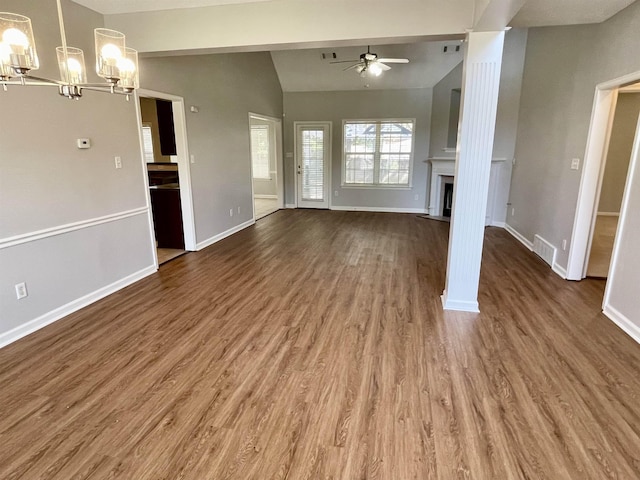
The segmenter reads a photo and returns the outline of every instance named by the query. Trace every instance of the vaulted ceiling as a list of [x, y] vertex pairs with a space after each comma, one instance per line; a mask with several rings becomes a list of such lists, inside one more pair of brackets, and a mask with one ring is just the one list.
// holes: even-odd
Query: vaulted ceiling
[[[247, 51], [270, 51], [284, 91], [309, 91], [432, 87], [463, 59], [461, 54], [442, 55], [443, 46], [460, 40], [466, 30], [478, 25], [479, 12], [483, 12], [482, 22], [495, 15], [495, 20], [488, 23], [525, 27], [597, 23], [607, 20], [636, 0], [73, 0], [105, 15], [106, 26], [125, 32], [130, 43], [144, 55], [176, 55]], [[411, 60], [407, 65], [392, 65], [392, 69], [378, 78], [362, 78], [353, 71], [343, 71], [345, 64], [329, 64], [335, 52], [337, 60], [357, 59], [369, 43], [380, 57], [402, 57]]]
[[[407, 58], [411, 62], [407, 64], [388, 64], [392, 68], [379, 77], [366, 76], [362, 77], [354, 70], [343, 70], [356, 62], [333, 64], [334, 61], [358, 60], [361, 53], [368, 51], [366, 45], [349, 47], [288, 50], [273, 51], [271, 53], [283, 90], [287, 92], [371, 89], [400, 89], [432, 87], [463, 60], [462, 50], [455, 52], [455, 46], [461, 46], [461, 42], [453, 40], [441, 42], [437, 41], [395, 45], [371, 45], [371, 52], [377, 53], [379, 58]], [[444, 46], [449, 46], [448, 50], [454, 53], [443, 53]]]

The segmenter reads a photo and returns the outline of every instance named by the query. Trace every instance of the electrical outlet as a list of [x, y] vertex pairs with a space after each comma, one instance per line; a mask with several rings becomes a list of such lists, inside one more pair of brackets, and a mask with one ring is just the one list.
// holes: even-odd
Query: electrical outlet
[[511, 212], [511, 216], [515, 216], [515, 209], [516, 208], [512, 207]]
[[414, 196], [414, 200], [417, 201], [419, 200], [419, 194], [415, 194]]
[[568, 240], [564, 239], [562, 241], [562, 250], [565, 251], [566, 251], [567, 245], [567, 241]]
[[122, 161], [120, 156], [116, 156], [115, 159], [115, 168], [117, 169], [121, 169], [122, 167]]
[[233, 214], [234, 212], [232, 207], [229, 211], [230, 218], [231, 217], [233, 217]]
[[191, 164], [195, 164], [196, 162], [195, 156], [196, 155], [192, 154], [190, 156], [190, 162]]
[[337, 197], [339, 196], [339, 191], [337, 190], [334, 191], [334, 196]]
[[26, 284], [27, 283], [23, 282], [15, 285], [16, 296], [18, 300], [19, 300], [28, 296], [28, 292], [27, 289]]

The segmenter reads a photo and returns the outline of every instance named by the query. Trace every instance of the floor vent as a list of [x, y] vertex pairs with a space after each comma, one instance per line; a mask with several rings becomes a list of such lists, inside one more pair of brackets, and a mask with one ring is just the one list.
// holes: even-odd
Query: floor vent
[[533, 251], [544, 260], [548, 264], [553, 267], [557, 250], [554, 246], [540, 236], [536, 234], [534, 237], [533, 247]]

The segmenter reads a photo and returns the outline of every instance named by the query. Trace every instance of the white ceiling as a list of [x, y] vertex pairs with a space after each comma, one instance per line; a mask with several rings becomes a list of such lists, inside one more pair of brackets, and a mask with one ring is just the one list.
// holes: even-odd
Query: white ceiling
[[594, 23], [602, 23], [637, 0], [528, 0], [510, 24], [515, 27], [528, 27], [562, 25]]
[[[366, 52], [366, 46], [277, 51], [270, 52], [284, 92], [359, 90], [364, 88], [377, 89], [403, 89], [432, 87], [463, 60], [463, 53], [445, 54], [441, 52], [444, 45], [461, 45], [460, 41], [452, 41], [444, 42], [427, 42], [408, 44], [371, 46], [371, 53], [377, 53], [379, 58], [409, 58], [410, 64], [389, 64], [392, 69], [384, 73], [379, 77], [361, 77], [354, 70], [342, 71], [351, 64], [331, 64], [330, 61], [351, 60], [358, 60], [361, 53]], [[338, 57], [334, 60], [330, 55], [335, 52]], [[327, 54], [328, 59], [322, 60], [322, 53]]]
[[[593, 23], [599, 23], [606, 20], [634, 2], [636, 0], [528, 0], [512, 22], [512, 26], [525, 27]], [[72, 0], [78, 3], [103, 14], [115, 14], [201, 7], [235, 4], [243, 4], [274, 1], [272, 0]], [[344, 1], [356, 1], [366, 4], [368, 0], [340, 0]], [[296, 0], [300, 1], [315, 1], [313, 0]]]
[[102, 14], [114, 14], [140, 12], [200, 7], [215, 6], [231, 4], [251, 3], [262, 2], [272, 0], [72, 0]]

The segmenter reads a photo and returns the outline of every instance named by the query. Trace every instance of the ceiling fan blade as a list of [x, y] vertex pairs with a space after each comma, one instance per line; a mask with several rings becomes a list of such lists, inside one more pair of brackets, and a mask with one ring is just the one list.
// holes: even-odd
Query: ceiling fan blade
[[331, 64], [348, 63], [353, 63], [361, 61], [358, 59], [354, 59], [352, 60], [336, 61], [328, 62]]
[[375, 62], [379, 65], [382, 70], [383, 71], [387, 71], [391, 69], [392, 68], [379, 61]]
[[360, 63], [356, 63], [348, 67], [343, 69], [343, 71], [346, 71], [354, 69], [363, 64]]
[[377, 60], [379, 61], [377, 62], [392, 63], [405, 64], [409, 63], [409, 60], [405, 58], [404, 59], [398, 58], [382, 58]]

